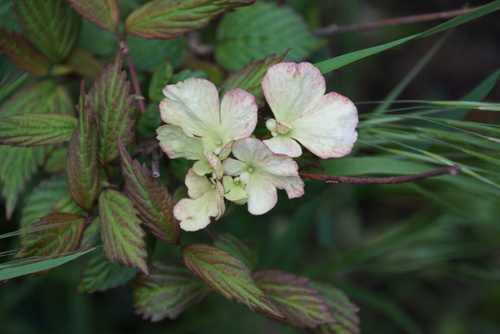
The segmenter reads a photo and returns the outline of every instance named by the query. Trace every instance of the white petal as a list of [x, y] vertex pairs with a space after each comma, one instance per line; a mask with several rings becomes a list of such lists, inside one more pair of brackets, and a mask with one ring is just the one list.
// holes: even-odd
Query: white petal
[[201, 137], [208, 137], [213, 136], [214, 129], [216, 129], [219, 122], [219, 99], [217, 90], [214, 84], [207, 80], [199, 78], [189, 78], [174, 85], [167, 85], [163, 90], [163, 94], [167, 97], [160, 102], [161, 119], [166, 123], [181, 126], [184, 131], [189, 135], [195, 135]]
[[294, 158], [302, 156], [302, 150], [299, 144], [295, 140], [291, 138], [287, 135], [277, 135], [277, 136], [267, 140], [263, 141], [271, 151], [277, 154], [284, 154], [288, 156]]
[[304, 62], [298, 64], [290, 62], [284, 62], [271, 66], [268, 70], [262, 82], [263, 91], [266, 99], [275, 116], [277, 121], [292, 124], [294, 120], [298, 118], [324, 95], [326, 87], [325, 81], [320, 71], [316, 67], [309, 63]]
[[199, 175], [195, 173], [193, 168], [188, 170], [185, 179], [185, 183], [188, 189], [188, 194], [190, 198], [196, 198], [200, 197], [206, 193], [215, 189], [215, 185], [209, 181], [207, 177]]
[[220, 133], [224, 140], [222, 144], [223, 146], [233, 140], [248, 137], [252, 134], [255, 129], [257, 122], [257, 114], [258, 108], [255, 102], [254, 96], [245, 90], [239, 88], [235, 88], [227, 92], [222, 99], [220, 111], [221, 113], [220, 118], [221, 122]]
[[179, 126], [164, 125], [157, 128], [157, 138], [163, 151], [168, 155], [170, 159], [173, 159], [181, 157], [192, 160], [204, 159], [203, 154], [203, 146], [201, 140], [197, 138], [188, 137]]
[[231, 176], [238, 176], [240, 175], [248, 169], [248, 167], [246, 163], [231, 158], [227, 158], [222, 162], [224, 173]]
[[245, 189], [249, 196], [250, 196], [247, 203], [249, 212], [254, 215], [261, 215], [266, 213], [272, 209], [276, 205], [277, 201], [277, 191], [275, 187], [265, 178], [258, 174], [252, 174], [250, 180]]
[[350, 153], [357, 138], [356, 127], [358, 123], [358, 116], [356, 107], [349, 99], [337, 93], [333, 92], [326, 95], [300, 118], [295, 121], [290, 135], [298, 141], [314, 154], [322, 158], [333, 158], [345, 156]]
[[196, 231], [209, 225], [211, 218], [217, 216], [219, 212], [218, 204], [213, 192], [208, 192], [201, 197], [194, 199], [185, 198], [178, 202], [174, 209], [174, 215], [176, 219], [180, 221], [180, 227], [186, 231]]

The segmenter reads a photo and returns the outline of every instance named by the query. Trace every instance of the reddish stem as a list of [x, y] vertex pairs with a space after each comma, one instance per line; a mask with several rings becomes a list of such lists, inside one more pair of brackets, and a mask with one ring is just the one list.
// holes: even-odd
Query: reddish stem
[[141, 97], [140, 99], [136, 99], [141, 114], [144, 114], [146, 110], [145, 102], [142, 98], [142, 93], [137, 76], [137, 73], [134, 66], [129, 53], [127, 45], [125, 39], [120, 40], [120, 44], [123, 49], [123, 54], [125, 57], [128, 66], [131, 79], [135, 94]]
[[461, 15], [479, 8], [479, 7], [465, 8], [441, 12], [417, 15], [387, 19], [378, 21], [351, 25], [339, 26], [333, 24], [323, 28], [320, 28], [315, 31], [315, 35], [319, 37], [325, 37], [348, 32], [356, 32], [390, 26], [435, 20], [438, 19], [445, 19], [455, 17]]
[[456, 175], [460, 173], [461, 169], [461, 165], [455, 165], [438, 169], [423, 173], [395, 177], [373, 178], [368, 178], [346, 177], [320, 174], [316, 174], [305, 172], [299, 172], [299, 176], [305, 179], [318, 180], [327, 183], [338, 183], [361, 184], [390, 184], [410, 182], [431, 177], [443, 175]]

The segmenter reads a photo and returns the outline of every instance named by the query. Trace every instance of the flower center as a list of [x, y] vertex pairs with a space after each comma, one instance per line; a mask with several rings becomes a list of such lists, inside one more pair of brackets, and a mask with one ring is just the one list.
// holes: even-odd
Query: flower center
[[216, 148], [214, 150], [214, 154], [216, 155], [220, 154], [220, 153], [222, 149], [222, 141], [219, 140], [215, 142]]
[[266, 127], [271, 133], [273, 137], [280, 135], [286, 134], [287, 133], [292, 129], [291, 125], [285, 122], [279, 122], [274, 119], [270, 119], [266, 121]]

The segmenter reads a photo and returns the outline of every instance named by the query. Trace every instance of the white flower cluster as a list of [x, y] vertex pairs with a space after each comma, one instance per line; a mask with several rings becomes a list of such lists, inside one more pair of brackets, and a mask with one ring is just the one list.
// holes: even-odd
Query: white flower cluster
[[251, 136], [257, 124], [257, 107], [254, 96], [243, 89], [235, 88], [226, 93], [220, 103], [216, 85], [205, 79], [191, 78], [174, 85], [167, 85], [163, 91], [165, 97], [160, 104], [161, 118], [167, 124], [157, 128], [157, 137], [164, 152], [172, 159], [180, 157], [196, 161], [187, 174], [185, 180], [189, 197], [179, 201], [174, 208], [174, 215], [180, 222], [181, 228], [187, 231], [195, 231], [206, 227], [212, 218], [219, 219], [225, 211], [224, 199], [239, 204], [247, 203], [250, 214], [261, 215], [272, 209], [277, 201], [277, 189], [284, 189], [290, 199], [304, 195], [304, 184], [298, 173], [298, 164], [292, 159], [302, 154], [301, 144], [314, 154], [322, 158], [342, 157], [350, 152], [357, 137], [356, 126], [358, 122], [357, 109], [349, 99], [333, 92], [325, 95], [325, 81], [319, 70], [310, 63], [298, 63], [285, 62], [270, 66], [262, 82], [263, 93], [276, 119], [267, 119], [266, 126], [271, 132], [272, 138], [262, 141]]

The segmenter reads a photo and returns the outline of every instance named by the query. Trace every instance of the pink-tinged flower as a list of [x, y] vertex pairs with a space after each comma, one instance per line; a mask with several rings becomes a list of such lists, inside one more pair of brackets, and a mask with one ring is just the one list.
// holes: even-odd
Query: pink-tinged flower
[[162, 90], [165, 97], [160, 103], [161, 118], [166, 123], [179, 126], [188, 137], [197, 137], [201, 139], [205, 151], [218, 155], [223, 154], [221, 160], [229, 155], [229, 150], [224, 148], [234, 140], [250, 136], [256, 127], [257, 121], [257, 107], [254, 96], [243, 89], [237, 88], [228, 91], [220, 103], [218, 93], [214, 84], [207, 80], [199, 78], [189, 78], [174, 85], [168, 85]]
[[357, 109], [349, 99], [335, 92], [325, 94], [326, 87], [325, 80], [318, 68], [309, 63], [303, 62], [298, 64], [290, 62], [283, 62], [270, 67], [263, 79], [262, 86], [265, 97], [276, 119], [271, 119], [267, 121], [266, 125], [274, 137], [263, 142], [274, 152], [285, 154], [291, 157], [298, 157], [302, 154], [302, 150], [298, 142], [314, 154], [324, 159], [329, 158], [341, 157], [349, 154], [357, 138], [356, 127], [358, 123]]
[[204, 228], [210, 223], [212, 216], [217, 220], [221, 217], [225, 210], [224, 199], [223, 201], [224, 190], [220, 181], [197, 175], [191, 168], [186, 175], [185, 183], [188, 189], [188, 194], [190, 198], [181, 199], [174, 207], [174, 215], [176, 219], [180, 221], [180, 227], [186, 231], [196, 231]]
[[304, 194], [304, 184], [298, 173], [298, 165], [288, 156], [279, 154], [275, 154], [260, 140], [253, 138], [244, 138], [234, 142], [232, 148], [232, 153], [237, 160], [228, 158], [223, 161], [223, 167], [225, 174], [239, 177], [240, 182], [246, 183], [245, 190], [249, 196], [248, 201], [248, 209], [251, 214], [258, 215], [264, 214], [273, 208], [277, 201], [277, 189], [284, 189], [290, 199], [299, 197]]

